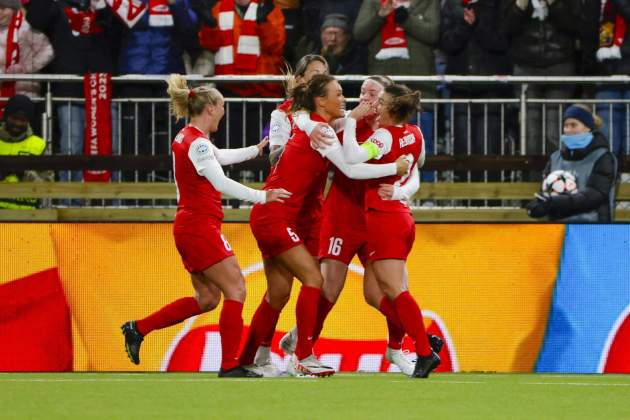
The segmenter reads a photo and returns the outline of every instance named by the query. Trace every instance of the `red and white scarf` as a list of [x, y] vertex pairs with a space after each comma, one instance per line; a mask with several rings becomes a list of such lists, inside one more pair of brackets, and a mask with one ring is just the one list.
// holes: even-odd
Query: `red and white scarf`
[[[395, 11], [393, 10], [386, 18], [385, 23], [381, 29], [381, 48], [375, 56], [376, 60], [386, 60], [394, 58], [409, 59], [409, 52], [407, 46], [407, 41], [404, 29], [394, 22]], [[401, 7], [409, 8], [410, 4], [410, 1], [404, 1], [393, 1], [394, 8]], [[381, 0], [381, 5], [387, 1], [385, 0]]]
[[234, 33], [235, 9], [234, 0], [221, 0], [219, 12], [219, 25], [221, 46], [215, 55], [215, 74], [232, 74], [237, 70], [256, 71], [258, 59], [260, 55], [260, 42], [257, 32], [257, 28], [256, 19], [258, 4], [257, 0], [252, 0], [246, 10], [241, 27], [236, 50], [236, 54], [234, 54]]
[[[107, 73], [91, 73], [84, 76], [85, 114], [86, 112], [85, 124], [84, 147], [84, 154], [91, 156], [106, 155], [111, 155], [112, 148], [111, 103], [112, 94], [111, 79], [111, 75]], [[104, 170], [85, 170], [84, 175], [84, 181], [95, 181], [106, 182], [110, 180], [111, 172]]]
[[[22, 11], [18, 10], [13, 15], [9, 24], [7, 32], [5, 59], [5, 70], [19, 62], [20, 58], [20, 52], [18, 40], [19, 35], [19, 31], [24, 21], [24, 15]], [[0, 96], [3, 97], [9, 98], [15, 95], [15, 82], [2, 82], [0, 89]], [[0, 114], [3, 113], [6, 102], [1, 102], [0, 105], [1, 109]]]
[[141, 0], [105, 0], [114, 13], [131, 29], [143, 16], [148, 10], [149, 16], [149, 26], [154, 27], [172, 27], [174, 23], [168, 2], [168, 0], [149, 0], [147, 4]]
[[627, 24], [612, 0], [602, 0], [602, 7], [599, 36], [599, 48], [596, 55], [598, 62], [610, 59], [621, 59], [621, 51], [620, 49], [623, 44], [627, 28]]

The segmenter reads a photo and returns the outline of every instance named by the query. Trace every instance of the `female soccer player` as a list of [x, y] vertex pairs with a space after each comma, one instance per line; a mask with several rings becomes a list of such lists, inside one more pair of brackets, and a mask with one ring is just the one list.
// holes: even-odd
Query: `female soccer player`
[[139, 364], [139, 349], [144, 337], [149, 332], [176, 324], [192, 316], [214, 309], [219, 304], [221, 293], [225, 296], [219, 322], [222, 350], [222, 359], [219, 377], [259, 377], [261, 376], [238, 365], [237, 357], [243, 325], [242, 311], [246, 288], [241, 272], [231, 247], [220, 231], [223, 215], [220, 194], [225, 193], [237, 198], [259, 204], [281, 202], [292, 195], [282, 188], [271, 188], [264, 191], [255, 190], [242, 185], [226, 177], [221, 166], [241, 162], [258, 156], [266, 144], [266, 140], [255, 146], [231, 150], [222, 150], [215, 147], [208, 136], [217, 131], [218, 125], [224, 114], [224, 99], [217, 89], [207, 86], [190, 89], [182, 75], [171, 75], [168, 81], [168, 90], [173, 114], [178, 118], [190, 117], [190, 123], [179, 132], [172, 143], [173, 165], [178, 201], [178, 206], [173, 228], [176, 246], [189, 273], [197, 296], [177, 300], [144, 319], [125, 323], [122, 327], [128, 356], [135, 364]]
[[[255, 352], [260, 342], [266, 338], [275, 327], [280, 312], [289, 298], [293, 276], [303, 282], [296, 307], [298, 334], [296, 350], [291, 360], [296, 371], [309, 375], [326, 376], [333, 374], [335, 370], [322, 365], [312, 354], [312, 338], [321, 286], [323, 281], [318, 265], [314, 257], [318, 251], [319, 230], [304, 232], [300, 230], [300, 219], [311, 212], [310, 197], [322, 194], [328, 171], [328, 159], [350, 178], [365, 179], [406, 173], [409, 168], [408, 162], [403, 158], [385, 165], [349, 165], [345, 162], [340, 144], [331, 128], [329, 134], [332, 144], [315, 150], [311, 145], [308, 135], [303, 131], [296, 129], [280, 158], [267, 179], [265, 188], [273, 188], [281, 184], [292, 190], [292, 196], [283, 203], [266, 207], [255, 205], [252, 211], [250, 222], [264, 260], [267, 277], [268, 287], [266, 295], [253, 318], [247, 343], [239, 361], [243, 365], [252, 358], [251, 349]], [[340, 84], [332, 77], [327, 75], [317, 75], [306, 85], [297, 87], [294, 92], [294, 109], [305, 109], [311, 111], [311, 120], [326, 123], [344, 116], [345, 101]]]
[[[413, 218], [409, 207], [404, 201], [383, 199], [382, 184], [403, 185], [410, 181], [408, 176], [392, 176], [368, 182], [365, 199], [367, 231], [368, 270], [373, 272], [380, 287], [391, 301], [402, 326], [406, 332], [414, 341], [418, 357], [411, 377], [425, 378], [440, 364], [440, 358], [431, 348], [424, 326], [421, 310], [408, 290], [406, 259], [412, 247], [415, 236], [415, 228]], [[378, 106], [380, 128], [374, 132], [367, 141], [359, 145], [356, 138], [356, 121], [352, 113], [345, 123], [343, 148], [345, 159], [354, 162], [363, 162], [372, 159], [383, 162], [391, 162], [402, 156], [407, 156], [414, 161], [414, 169], [424, 163], [424, 142], [420, 128], [407, 122], [420, 108], [420, 92], [410, 90], [407, 86], [395, 84], [386, 88], [380, 98]]]
[[[318, 307], [318, 315], [313, 337], [313, 344], [317, 341], [323, 327], [324, 321], [336, 302], [345, 284], [348, 267], [354, 255], [358, 255], [364, 267], [366, 261], [367, 229], [364, 214], [365, 202], [364, 198], [366, 181], [352, 180], [336, 170], [332, 183], [325, 201], [320, 236], [319, 256], [324, 281]], [[404, 374], [411, 375], [415, 366], [404, 354], [401, 347], [405, 332], [401, 325], [390, 300], [386, 297], [376, 281], [372, 271], [366, 270], [364, 277], [364, 295], [366, 302], [385, 315], [389, 331], [389, 339], [386, 354], [388, 361], [396, 365]], [[392, 85], [391, 79], [383, 76], [370, 76], [361, 84], [360, 105], [351, 116], [359, 121], [356, 136], [359, 143], [366, 141], [379, 126], [375, 106], [385, 87]], [[410, 181], [401, 186], [395, 185], [382, 185], [382, 193], [387, 195], [387, 199], [407, 200], [419, 189], [419, 173], [417, 169], [411, 173]], [[294, 352], [298, 329], [294, 328], [281, 339], [280, 346], [287, 355]], [[438, 337], [430, 336], [432, 345], [438, 353], [442, 345]]]
[[294, 74], [289, 73], [286, 81], [287, 99], [274, 110], [271, 114], [269, 137], [270, 145], [270, 161], [272, 165], [275, 164], [281, 152], [291, 136], [294, 124], [291, 109], [293, 102], [292, 93], [296, 86], [302, 85], [308, 83], [312, 77], [318, 74], [329, 74], [328, 64], [325, 58], [320, 55], [308, 54], [303, 57], [298, 61]]

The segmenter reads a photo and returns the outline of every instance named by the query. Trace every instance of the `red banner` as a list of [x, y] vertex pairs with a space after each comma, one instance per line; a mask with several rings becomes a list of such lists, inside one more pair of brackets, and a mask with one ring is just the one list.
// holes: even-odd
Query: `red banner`
[[[111, 75], [107, 73], [90, 73], [84, 75], [84, 89], [86, 118], [85, 129], [84, 154], [90, 156], [111, 155], [112, 149], [112, 144], [111, 135], [112, 131], [111, 122], [111, 100], [112, 96]], [[84, 175], [84, 181], [95, 181], [106, 182], [110, 180], [111, 174], [109, 171], [99, 170], [85, 170]]]

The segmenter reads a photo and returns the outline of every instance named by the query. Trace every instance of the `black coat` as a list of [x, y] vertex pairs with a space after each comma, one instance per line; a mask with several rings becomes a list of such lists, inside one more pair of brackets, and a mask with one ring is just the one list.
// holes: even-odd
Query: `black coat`
[[[57, 74], [71, 74], [80, 75], [98, 72], [116, 73], [116, 62], [120, 40], [121, 25], [108, 7], [97, 11], [97, 22], [103, 29], [102, 33], [91, 35], [75, 35], [72, 31], [63, 8], [70, 7], [82, 8], [79, 3], [69, 0], [31, 0], [26, 7], [26, 12], [27, 19], [31, 26], [47, 35], [54, 49], [55, 57], [48, 67], [48, 71]], [[57, 96], [83, 97], [83, 85], [76, 83], [54, 83], [52, 92]]]
[[513, 64], [542, 68], [557, 64], [574, 62], [575, 56], [575, 46], [580, 26], [582, 10], [582, 3], [576, 0], [555, 0], [549, 7], [549, 14], [544, 21], [532, 18], [533, 8], [530, 0], [526, 11], [521, 10], [516, 4], [516, 0], [502, 0], [501, 22], [503, 31], [509, 38], [510, 44], [509, 51]]
[[[548, 214], [551, 220], [556, 220], [597, 209], [599, 222], [610, 222], [609, 194], [611, 187], [615, 182], [616, 174], [616, 161], [612, 153], [608, 152], [601, 156], [593, 166], [593, 170], [587, 181], [586, 187], [576, 194], [552, 196], [548, 205]], [[562, 158], [566, 160], [580, 160], [597, 149], [604, 148], [609, 149], [609, 144], [605, 137], [599, 132], [595, 130], [593, 139], [589, 145], [582, 149], [571, 150], [563, 146], [561, 150]], [[550, 164], [548, 164], [543, 174], [543, 180], [550, 173]]]
[[[499, 0], [481, 0], [473, 6], [477, 18], [472, 26], [464, 20], [464, 10], [460, 0], [445, 0], [441, 12], [440, 36], [439, 47], [446, 55], [446, 74], [473, 75], [504, 75], [511, 74], [512, 70], [508, 55], [508, 37], [499, 30]], [[491, 86], [473, 85], [469, 88], [464, 88], [460, 85], [455, 85], [450, 91], [466, 94], [475, 91], [496, 93], [509, 90], [495, 84]]]

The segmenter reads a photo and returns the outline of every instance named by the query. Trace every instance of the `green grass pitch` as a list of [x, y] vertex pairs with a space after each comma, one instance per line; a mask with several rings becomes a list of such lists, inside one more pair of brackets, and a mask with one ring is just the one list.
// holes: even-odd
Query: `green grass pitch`
[[466, 419], [630, 419], [630, 375], [470, 374], [435, 374], [426, 380], [411, 380], [399, 374], [338, 374], [331, 378], [219, 379], [212, 373], [159, 373], [137, 374], [107, 373], [0, 373], [0, 419], [61, 418], [144, 419], [241, 419], [248, 418], [271, 419]]

